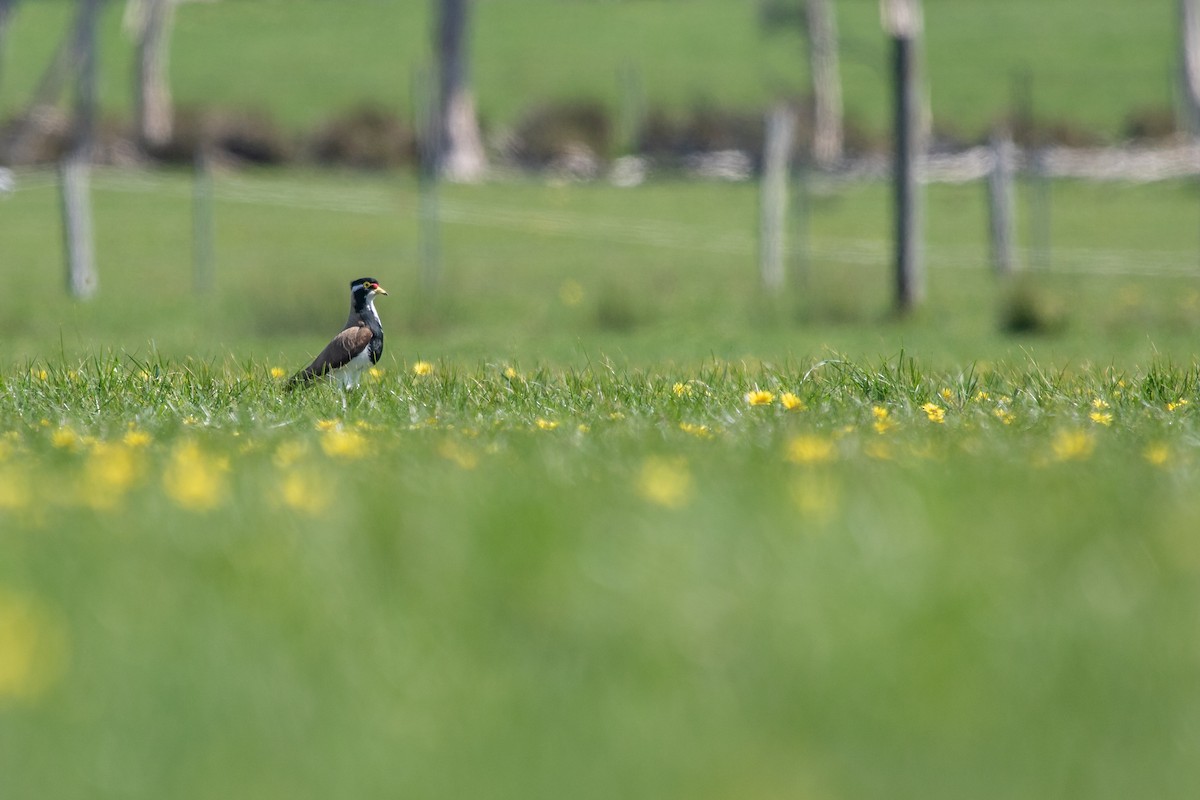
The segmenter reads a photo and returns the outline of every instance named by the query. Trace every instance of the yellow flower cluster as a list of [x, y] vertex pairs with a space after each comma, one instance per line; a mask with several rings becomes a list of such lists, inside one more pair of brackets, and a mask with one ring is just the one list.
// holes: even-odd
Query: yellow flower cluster
[[836, 448], [834, 440], [814, 435], [800, 435], [791, 439], [787, 445], [786, 456], [787, 460], [799, 464], [813, 464], [831, 461], [836, 457]]
[[[776, 398], [775, 394], [768, 390], [756, 389], [747, 393], [744, 397], [746, 403], [752, 406], [762, 406], [774, 404]], [[802, 398], [791, 392], [784, 392], [778, 397], [781, 407], [788, 411], [803, 411], [806, 407]]]
[[0, 587], [0, 705], [5, 701], [35, 701], [62, 676], [67, 666], [69, 647], [66, 627], [57, 614], [31, 595]]
[[675, 509], [684, 506], [690, 499], [693, 489], [693, 480], [685, 460], [671, 458], [653, 457], [645, 460], [638, 475], [637, 490], [647, 500], [663, 507]]
[[193, 440], [185, 439], [174, 447], [163, 475], [163, 486], [169, 497], [182, 508], [193, 511], [206, 511], [217, 507], [223, 500], [228, 490], [226, 474], [229, 470], [228, 458], [208, 454]]

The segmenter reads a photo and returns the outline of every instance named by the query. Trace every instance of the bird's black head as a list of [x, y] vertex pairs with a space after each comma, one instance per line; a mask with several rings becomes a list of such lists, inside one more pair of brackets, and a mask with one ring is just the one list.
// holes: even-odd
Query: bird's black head
[[352, 306], [356, 311], [360, 311], [378, 295], [388, 295], [388, 291], [381, 287], [376, 279], [368, 277], [357, 279], [351, 282]]

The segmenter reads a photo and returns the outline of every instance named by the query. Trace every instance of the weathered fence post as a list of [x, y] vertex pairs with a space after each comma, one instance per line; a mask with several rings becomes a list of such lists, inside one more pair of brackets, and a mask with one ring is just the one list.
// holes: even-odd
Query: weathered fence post
[[173, 115], [168, 68], [171, 28], [172, 30], [176, 0], [143, 0], [140, 9], [140, 19], [134, 20], [137, 33], [137, 52], [135, 60], [135, 114], [137, 135], [141, 147], [152, 150], [166, 145], [172, 137]]
[[415, 125], [421, 136], [419, 143], [417, 176], [418, 182], [418, 239], [419, 291], [424, 298], [430, 298], [436, 293], [440, 279], [440, 231], [438, 201], [438, 187], [443, 139], [435, 109], [437, 101], [432, 79], [426, 69], [418, 68], [414, 70], [412, 95]]
[[90, 167], [87, 154], [73, 152], [67, 154], [60, 163], [59, 170], [65, 253], [67, 264], [67, 288], [72, 297], [89, 300], [98, 291], [98, 277], [95, 264], [94, 238], [90, 199]]
[[785, 250], [784, 233], [786, 225], [790, 158], [795, 135], [796, 122], [794, 112], [781, 103], [769, 111], [766, 117], [760, 214], [760, 272], [763, 289], [773, 293], [780, 291], [784, 284], [784, 256]]
[[636, 153], [644, 117], [645, 95], [641, 72], [635, 64], [627, 62], [618, 67], [617, 80], [620, 100], [617, 132], [619, 149], [622, 154]]
[[67, 287], [72, 296], [81, 299], [91, 298], [98, 291], [98, 278], [95, 261], [89, 182], [94, 135], [96, 103], [96, 24], [102, 0], [83, 0], [72, 45], [79, 65], [75, 106], [74, 129], [60, 168], [65, 251], [67, 263]]
[[200, 145], [195, 153], [193, 183], [193, 288], [198, 295], [211, 293], [215, 285], [213, 188], [209, 153], [205, 145]]
[[836, 15], [831, 0], [804, 0], [805, 30], [808, 41], [814, 103], [813, 112], [812, 157], [818, 168], [829, 168], [838, 164], [843, 158], [843, 114]]
[[901, 314], [912, 312], [924, 298], [924, 274], [920, 259], [919, 200], [917, 169], [920, 135], [920, 105], [916, 71], [915, 42], [922, 28], [920, 0], [882, 0], [882, 19], [884, 29], [892, 39], [894, 168], [893, 180], [895, 235], [896, 307]]
[[1200, 136], [1200, 0], [1178, 0], [1179, 50], [1179, 83], [1182, 106], [1183, 118], [1180, 122], [1180, 127], [1194, 136]]
[[990, 252], [992, 267], [999, 275], [1008, 275], [1014, 272], [1017, 266], [1014, 259], [1015, 199], [1013, 176], [1015, 157], [1015, 147], [1010, 132], [1006, 129], [1000, 129], [993, 134], [990, 144], [992, 164], [987, 183], [990, 230]]

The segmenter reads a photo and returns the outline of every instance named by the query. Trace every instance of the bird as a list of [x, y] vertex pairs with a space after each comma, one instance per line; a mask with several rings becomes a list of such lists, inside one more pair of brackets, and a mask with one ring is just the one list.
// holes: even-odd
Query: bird
[[378, 361], [383, 351], [384, 335], [379, 315], [374, 307], [375, 296], [389, 294], [375, 278], [365, 277], [350, 282], [351, 300], [350, 313], [343, 328], [316, 357], [309, 365], [292, 376], [286, 385], [290, 389], [310, 384], [316, 379], [328, 376], [346, 390], [356, 387], [362, 373]]

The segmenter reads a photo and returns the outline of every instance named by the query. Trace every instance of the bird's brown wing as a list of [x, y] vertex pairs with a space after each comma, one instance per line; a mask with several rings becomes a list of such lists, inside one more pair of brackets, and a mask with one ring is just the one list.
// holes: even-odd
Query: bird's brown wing
[[289, 386], [300, 382], [307, 382], [347, 363], [370, 344], [372, 333], [368, 327], [362, 325], [347, 328], [337, 335], [321, 352], [310, 365], [293, 376], [289, 381]]

